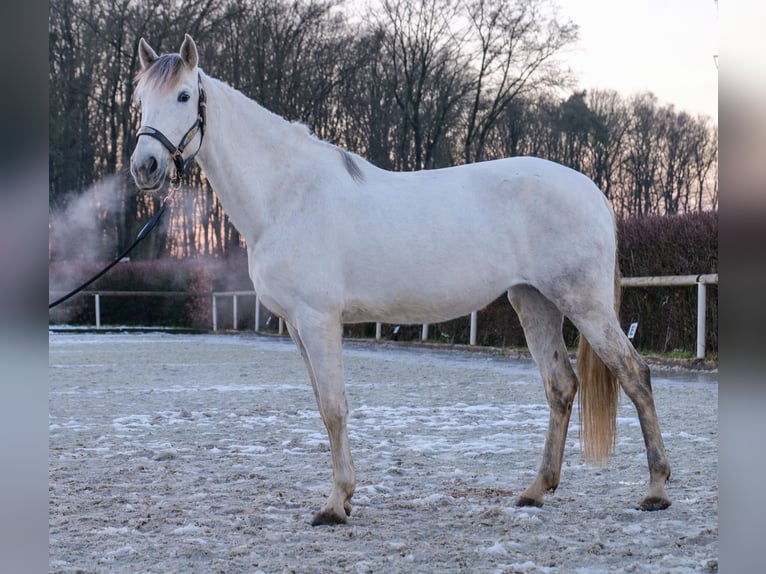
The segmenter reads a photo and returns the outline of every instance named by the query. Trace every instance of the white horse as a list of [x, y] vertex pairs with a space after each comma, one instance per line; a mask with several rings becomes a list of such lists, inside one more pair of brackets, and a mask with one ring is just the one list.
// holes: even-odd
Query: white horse
[[570, 363], [562, 335], [563, 316], [567, 316], [581, 333], [578, 366], [584, 451], [588, 460], [604, 461], [613, 448], [619, 383], [637, 408], [647, 451], [650, 484], [639, 508], [652, 511], [671, 505], [664, 488], [670, 472], [657, 418], [647, 366], [622, 331], [615, 312], [620, 303], [614, 215], [604, 195], [586, 176], [563, 166], [537, 158], [519, 157], [442, 169], [397, 174], [377, 168], [360, 157], [313, 137], [304, 126], [285, 121], [199, 68], [196, 44], [187, 34], [178, 54], [159, 55], [142, 39], [139, 46], [141, 68], [136, 91], [142, 107], [142, 129], [130, 166], [139, 189], [157, 191], [173, 168], [184, 169], [195, 157], [247, 245], [250, 276], [263, 304], [284, 319], [306, 365], [330, 442], [333, 470], [332, 492], [312, 524], [346, 523], [356, 482], [347, 431], [348, 410], [342, 363], [342, 324], [355, 322], [434, 323], [468, 314], [506, 292], [522, 323], [531, 354], [541, 370], [550, 409], [549, 427], [538, 474], [516, 504], [542, 506], [544, 492], [555, 490], [559, 482], [566, 435], [578, 379]]

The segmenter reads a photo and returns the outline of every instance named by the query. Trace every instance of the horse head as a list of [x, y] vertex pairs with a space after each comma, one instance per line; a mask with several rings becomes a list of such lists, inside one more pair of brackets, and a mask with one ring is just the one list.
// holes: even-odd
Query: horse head
[[178, 53], [159, 56], [142, 37], [139, 43], [138, 52], [141, 68], [137, 75], [136, 93], [141, 107], [141, 127], [138, 132], [138, 140], [131, 158], [131, 173], [138, 187], [144, 191], [157, 191], [163, 186], [166, 177], [174, 168], [177, 176], [182, 176], [201, 147], [205, 128], [205, 97], [202, 89], [198, 67], [198, 52], [193, 39], [187, 34]]

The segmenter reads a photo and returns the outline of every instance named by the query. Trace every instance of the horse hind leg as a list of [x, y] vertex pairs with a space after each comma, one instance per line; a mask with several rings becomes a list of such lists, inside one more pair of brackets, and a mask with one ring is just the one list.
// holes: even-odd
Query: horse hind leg
[[305, 321], [298, 321], [299, 328], [287, 321], [288, 330], [303, 358], [312, 383], [320, 413], [329, 437], [333, 469], [333, 485], [331, 493], [325, 505], [312, 519], [311, 526], [346, 523], [352, 509], [350, 501], [355, 489], [355, 472], [347, 433], [348, 406], [343, 375], [341, 339], [341, 323], [330, 321]]
[[522, 285], [509, 289], [508, 297], [519, 318], [525, 333], [528, 347], [541, 372], [550, 409], [549, 422], [541, 463], [533, 483], [525, 489], [517, 501], [518, 506], [542, 506], [545, 493], [556, 489], [559, 484], [565, 444], [572, 407], [578, 384], [577, 379], [570, 363], [562, 332], [563, 316], [556, 306], [533, 287]]
[[636, 407], [645, 444], [650, 477], [650, 482], [648, 492], [637, 508], [644, 510], [658, 510], [667, 508], [671, 503], [664, 489], [671, 471], [663, 443], [654, 401], [648, 366], [636, 351], [621, 328], [613, 311], [606, 309], [600, 313], [593, 312], [587, 317], [569, 316], [587, 340], [593, 351], [608, 368], [617, 379], [620, 385]]

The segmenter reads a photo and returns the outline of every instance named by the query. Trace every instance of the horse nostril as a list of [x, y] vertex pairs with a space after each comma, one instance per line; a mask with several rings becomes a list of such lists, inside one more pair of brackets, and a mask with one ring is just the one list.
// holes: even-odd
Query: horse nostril
[[148, 162], [147, 165], [147, 173], [150, 175], [154, 174], [157, 171], [158, 165], [156, 158], [152, 157], [150, 157]]

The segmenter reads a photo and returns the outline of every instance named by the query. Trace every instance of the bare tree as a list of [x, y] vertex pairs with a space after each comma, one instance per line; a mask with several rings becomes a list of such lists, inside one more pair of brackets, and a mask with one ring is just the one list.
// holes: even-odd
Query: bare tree
[[653, 195], [659, 171], [659, 158], [657, 152], [659, 145], [657, 98], [653, 94], [645, 93], [632, 97], [630, 104], [630, 121], [626, 135], [629, 143], [622, 164], [623, 188], [619, 198], [619, 207], [623, 214], [646, 215], [659, 212], [658, 203]]
[[487, 141], [500, 116], [513, 100], [522, 96], [529, 96], [551, 87], [561, 88], [569, 85], [571, 78], [554, 57], [565, 47], [577, 39], [577, 26], [570, 22], [559, 22], [551, 4], [542, 0], [472, 0], [466, 6], [470, 24], [468, 45], [473, 48], [475, 64], [471, 67], [471, 103], [466, 111], [465, 128], [463, 136], [463, 159], [466, 163], [483, 159]]
[[595, 117], [595, 131], [591, 142], [589, 175], [608, 198], [612, 198], [617, 180], [617, 172], [624, 150], [629, 115], [625, 100], [615, 91], [593, 90], [587, 96], [588, 105]]
[[660, 167], [657, 184], [659, 193], [662, 199], [661, 209], [663, 213], [674, 214], [686, 209], [689, 203], [692, 180], [691, 167], [691, 157], [696, 143], [691, 132], [693, 123], [691, 117], [685, 113], [676, 113], [672, 106], [665, 106], [658, 111], [658, 129], [660, 134], [658, 154]]
[[385, 33], [381, 28], [375, 26], [370, 29], [358, 30], [354, 41], [347, 45], [346, 53], [350, 55], [345, 64], [345, 69], [340, 75], [341, 80], [338, 84], [337, 103], [331, 104], [339, 118], [339, 131], [337, 141], [350, 149], [362, 154], [375, 164], [386, 169], [391, 169], [398, 165], [394, 151], [396, 136], [403, 121], [393, 90], [389, 89], [389, 62], [384, 45]]
[[454, 116], [459, 103], [466, 92], [463, 76], [464, 60], [460, 50], [460, 38], [455, 35], [450, 25], [459, 8], [450, 0], [383, 0], [382, 13], [377, 20], [383, 33], [384, 52], [390, 63], [386, 71], [385, 79], [393, 94], [401, 115], [402, 122], [396, 135], [398, 169], [419, 169], [433, 166], [435, 153], [446, 134], [448, 124]]
[[708, 210], [717, 210], [718, 175], [717, 171], [718, 161], [718, 127], [710, 125], [710, 118], [702, 116], [697, 118], [694, 140], [696, 142], [692, 149], [692, 172], [696, 188], [694, 202], [689, 208], [699, 211]]

